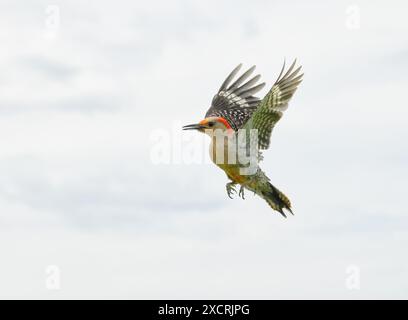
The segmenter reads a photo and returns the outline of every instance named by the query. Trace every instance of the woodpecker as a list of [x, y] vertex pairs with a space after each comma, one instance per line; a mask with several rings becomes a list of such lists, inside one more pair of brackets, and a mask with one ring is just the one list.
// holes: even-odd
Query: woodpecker
[[[240, 185], [238, 196], [245, 200], [244, 189], [250, 190], [265, 200], [271, 208], [286, 216], [284, 209], [289, 211], [293, 215], [291, 204], [287, 196], [270, 183], [269, 179], [259, 166], [259, 162], [263, 159], [261, 151], [269, 148], [272, 130], [287, 108], [289, 102], [302, 80], [301, 66], [295, 68], [296, 59], [287, 70], [284, 63], [280, 73], [276, 81], [264, 98], [260, 99], [254, 95], [264, 87], [265, 83], [257, 84], [261, 76], [257, 75], [248, 80], [255, 69], [254, 65], [234, 81], [243, 64], [238, 65], [227, 77], [214, 97], [204, 119], [198, 123], [184, 126], [183, 130], [197, 130], [211, 136], [210, 153], [212, 161], [225, 172], [230, 181], [226, 185], [227, 194], [231, 199], [236, 190], [236, 186]], [[248, 157], [249, 161], [241, 161], [243, 157], [240, 157], [240, 150], [244, 150], [241, 154]], [[250, 156], [255, 153], [255, 157]]]

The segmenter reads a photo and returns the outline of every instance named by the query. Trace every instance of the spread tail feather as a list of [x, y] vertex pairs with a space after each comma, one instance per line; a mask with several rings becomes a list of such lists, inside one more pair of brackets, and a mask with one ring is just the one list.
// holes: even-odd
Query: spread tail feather
[[293, 213], [291, 209], [291, 204], [287, 196], [286, 196], [280, 191], [270, 183], [268, 181], [268, 185], [267, 190], [263, 191], [261, 191], [261, 195], [263, 199], [265, 199], [268, 204], [269, 204], [271, 208], [279, 212], [286, 218], [286, 216], [283, 210], [284, 209], [288, 210], [293, 216]]

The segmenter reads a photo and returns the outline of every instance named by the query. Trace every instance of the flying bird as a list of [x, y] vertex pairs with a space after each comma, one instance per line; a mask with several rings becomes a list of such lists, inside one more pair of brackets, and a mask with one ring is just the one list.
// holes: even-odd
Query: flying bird
[[240, 185], [238, 196], [244, 198], [244, 189], [250, 190], [265, 200], [271, 208], [279, 212], [286, 218], [284, 209], [293, 214], [288, 197], [271, 184], [269, 179], [259, 166], [259, 162], [263, 159], [261, 151], [269, 148], [272, 130], [287, 108], [289, 102], [302, 80], [301, 66], [295, 68], [296, 59], [286, 71], [285, 62], [276, 81], [264, 98], [260, 99], [254, 95], [264, 87], [265, 83], [258, 84], [260, 74], [250, 78], [255, 69], [254, 65], [234, 81], [243, 64], [238, 65], [227, 77], [214, 97], [204, 119], [196, 124], [184, 126], [183, 130], [197, 130], [211, 136], [210, 153], [213, 162], [224, 171], [230, 181], [226, 184], [227, 194], [231, 199], [236, 190], [236, 186]]

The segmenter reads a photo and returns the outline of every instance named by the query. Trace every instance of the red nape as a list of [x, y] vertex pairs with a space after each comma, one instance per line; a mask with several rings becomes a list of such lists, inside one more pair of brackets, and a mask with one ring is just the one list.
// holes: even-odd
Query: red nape
[[218, 117], [217, 120], [225, 125], [227, 129], [231, 129], [231, 127], [227, 120], [226, 119], [222, 117]]

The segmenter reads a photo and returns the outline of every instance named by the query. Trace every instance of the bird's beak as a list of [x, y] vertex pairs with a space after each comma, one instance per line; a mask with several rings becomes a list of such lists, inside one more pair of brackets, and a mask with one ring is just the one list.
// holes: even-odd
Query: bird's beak
[[206, 129], [206, 126], [205, 126], [201, 124], [192, 124], [184, 126], [183, 126], [182, 130], [201, 130]]

